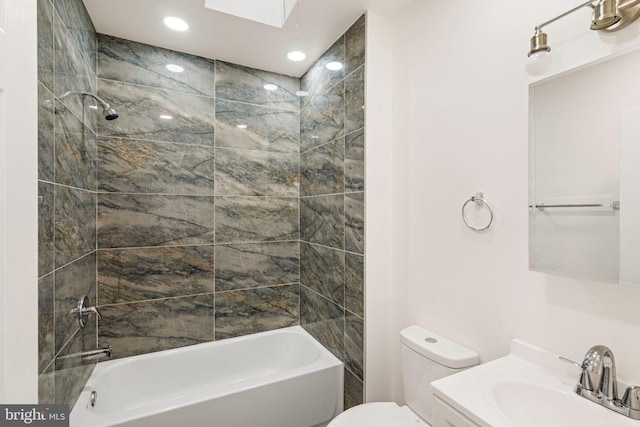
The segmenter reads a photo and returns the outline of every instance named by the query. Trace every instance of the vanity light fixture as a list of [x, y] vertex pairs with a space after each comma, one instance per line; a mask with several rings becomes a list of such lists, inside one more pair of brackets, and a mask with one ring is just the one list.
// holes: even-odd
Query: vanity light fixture
[[189, 26], [185, 21], [180, 18], [170, 16], [166, 16], [163, 20], [166, 26], [176, 31], [181, 31], [181, 32], [185, 31], [189, 29]]
[[535, 32], [530, 41], [530, 49], [525, 67], [527, 72], [531, 75], [540, 75], [545, 73], [551, 65], [550, 48], [548, 44], [548, 39], [547, 34], [542, 31], [542, 28], [584, 7], [589, 7], [592, 9], [591, 30], [602, 30], [608, 32], [617, 31], [627, 26], [636, 20], [640, 15], [640, 1], [636, 0], [590, 0], [579, 5], [547, 21], [535, 26]]

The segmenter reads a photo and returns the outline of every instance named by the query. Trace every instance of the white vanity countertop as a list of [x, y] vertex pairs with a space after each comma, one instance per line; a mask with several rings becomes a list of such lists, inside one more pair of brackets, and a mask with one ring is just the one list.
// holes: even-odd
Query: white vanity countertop
[[640, 427], [640, 422], [621, 415], [578, 396], [573, 390], [579, 376], [579, 368], [559, 360], [558, 356], [519, 340], [513, 340], [510, 354], [504, 357], [436, 381], [432, 385], [437, 396], [482, 427], [571, 427], [580, 426], [625, 427], [629, 426]]

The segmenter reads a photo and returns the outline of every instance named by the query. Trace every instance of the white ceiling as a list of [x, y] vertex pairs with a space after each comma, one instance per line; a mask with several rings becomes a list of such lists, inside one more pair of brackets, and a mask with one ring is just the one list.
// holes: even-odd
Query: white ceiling
[[[288, 75], [299, 77], [363, 14], [365, 10], [371, 10], [384, 17], [393, 18], [415, 0], [298, 0], [299, 10], [298, 43], [295, 42], [296, 11], [294, 10], [282, 29], [236, 17], [205, 8], [202, 0], [83, 0], [98, 32], [139, 42]], [[177, 16], [187, 21], [191, 28], [184, 33], [172, 31], [163, 25], [162, 18], [166, 16]], [[286, 59], [286, 53], [294, 48], [306, 52], [306, 61], [295, 63]]]

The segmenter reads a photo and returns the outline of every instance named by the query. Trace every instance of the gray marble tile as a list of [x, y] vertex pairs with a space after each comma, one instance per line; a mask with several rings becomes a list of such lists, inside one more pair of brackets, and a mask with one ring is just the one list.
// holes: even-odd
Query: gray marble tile
[[303, 98], [303, 107], [314, 97], [323, 94], [329, 89], [333, 87], [345, 77], [345, 68], [335, 71], [327, 69], [326, 66], [329, 62], [339, 62], [344, 64], [345, 60], [345, 51], [344, 36], [341, 36], [304, 75], [301, 80], [301, 89], [309, 93], [309, 97]]
[[103, 305], [209, 293], [214, 292], [214, 246], [201, 246], [173, 247], [143, 248], [116, 250], [99, 250], [98, 255], [98, 304]]
[[100, 348], [111, 344], [113, 351], [112, 359], [119, 358], [196, 344], [213, 340], [214, 298], [213, 294], [154, 300], [136, 303], [112, 305], [99, 307], [103, 318], [99, 322], [99, 333], [98, 337]]
[[364, 193], [350, 193], [345, 195], [345, 249], [348, 251], [364, 254]]
[[56, 11], [61, 18], [78, 47], [83, 53], [87, 61], [91, 66], [95, 75], [97, 49], [95, 28], [82, 0], [53, 0], [54, 6]]
[[114, 192], [192, 195], [214, 195], [214, 174], [215, 168], [213, 147], [146, 141], [131, 140], [119, 138], [100, 138], [98, 142], [98, 157], [99, 191]]
[[344, 371], [344, 411], [350, 408], [358, 405], [364, 403], [363, 397], [364, 391], [363, 382], [353, 375], [349, 370], [345, 368]]
[[215, 293], [215, 339], [218, 340], [297, 325], [299, 321], [299, 285], [286, 285], [273, 287]]
[[219, 196], [267, 196], [298, 197], [300, 190], [299, 164], [300, 160], [299, 153], [279, 153], [264, 151], [229, 149], [218, 148], [215, 154], [215, 194]]
[[364, 72], [365, 68], [361, 67], [355, 71], [345, 79], [345, 121], [344, 125], [346, 134], [364, 128], [365, 105], [364, 86]]
[[[96, 254], [92, 253], [56, 271], [55, 276], [55, 340], [56, 354], [60, 351], [67, 342], [79, 328], [78, 317], [68, 312], [76, 307], [79, 299], [84, 295], [88, 296], [92, 306], [96, 304]], [[95, 321], [94, 317], [89, 317], [89, 321]]]
[[313, 97], [309, 102], [301, 111], [300, 117], [301, 131], [301, 151], [305, 151], [338, 138], [344, 135], [345, 106], [344, 89], [344, 83], [342, 82], [326, 93]]
[[345, 215], [344, 206], [344, 195], [338, 195], [320, 196], [304, 198], [300, 199], [300, 232], [302, 240], [327, 246], [340, 249], [344, 249], [344, 236], [345, 230], [344, 219]]
[[346, 253], [345, 256], [345, 308], [355, 314], [361, 317], [364, 317], [364, 257], [356, 254]]
[[43, 198], [38, 201], [38, 276], [41, 277], [53, 271], [55, 267], [54, 264], [55, 248], [54, 241], [54, 188], [53, 184], [38, 182], [38, 196]]
[[343, 137], [337, 140], [305, 152], [301, 154], [301, 165], [300, 169], [301, 177], [301, 196], [307, 196], [327, 194], [343, 193], [345, 180], [345, 142]]
[[341, 360], [344, 360], [344, 309], [316, 293], [305, 286], [301, 284], [300, 289], [300, 324], [306, 330], [325, 347]]
[[301, 242], [300, 249], [300, 282], [311, 289], [341, 306], [345, 306], [345, 253], [341, 250], [332, 249], [303, 242]]
[[363, 380], [364, 356], [364, 323], [363, 319], [350, 313], [346, 313], [345, 320], [345, 335], [344, 339], [345, 351], [345, 357], [344, 361], [346, 366], [359, 380]]
[[210, 244], [214, 243], [214, 198], [206, 196], [174, 196], [154, 195], [100, 194], [98, 208], [98, 245], [99, 249], [167, 245], [183, 245]]
[[55, 219], [54, 224], [55, 264], [57, 268], [91, 252], [96, 249], [96, 195], [87, 191], [69, 188], [56, 185], [54, 189], [54, 211]]
[[93, 191], [96, 191], [97, 146], [96, 135], [89, 129], [84, 126], [81, 121], [68, 111], [56, 114], [55, 141], [55, 183]]
[[295, 240], [299, 238], [299, 204], [297, 198], [266, 197], [216, 197], [215, 218], [215, 224], [216, 243], [234, 243], [285, 240]]
[[[57, 359], [55, 369], [55, 395], [56, 403], [69, 405], [70, 409], [75, 404], [82, 390], [86, 384], [97, 362], [95, 361], [86, 361], [76, 358], [72, 358], [64, 360]], [[60, 353], [61, 356], [97, 348], [95, 322], [92, 322], [83, 329], [77, 331], [67, 346]]]
[[[214, 98], [173, 91], [129, 84], [110, 80], [98, 79], [98, 87], [99, 95], [114, 108], [118, 111], [120, 117], [116, 120], [109, 121], [99, 120], [99, 136], [112, 136], [125, 137], [144, 140], [164, 141], [178, 143], [205, 145], [213, 145], [214, 139]], [[164, 119], [160, 116], [169, 117]]]
[[365, 63], [365, 34], [366, 18], [364, 14], [349, 28], [345, 34], [345, 75], [348, 75], [356, 69]]
[[272, 286], [295, 283], [299, 283], [299, 267], [300, 247], [299, 242], [270, 242], [266, 243], [241, 244], [233, 245], [216, 245], [215, 292]]
[[[61, 98], [61, 101], [65, 107], [69, 109], [79, 118], [83, 118], [83, 114], [90, 114], [84, 112], [84, 108], [83, 97], [76, 92], [85, 92], [96, 93], [96, 76], [94, 70], [83, 55], [75, 41], [63, 23], [58, 15], [54, 15], [54, 81], [55, 95], [59, 97], [69, 91], [74, 94]], [[88, 119], [86, 123], [92, 130], [96, 129]]]
[[[220, 147], [254, 150], [274, 151], [289, 153], [299, 153], [300, 125], [300, 116], [298, 112], [289, 111], [230, 101], [216, 100], [216, 137], [215, 146]], [[238, 128], [243, 125], [247, 128]]]
[[38, 48], [38, 80], [51, 92], [53, 92], [53, 78], [54, 56], [53, 15], [53, 7], [50, 0], [37, 0], [37, 24], [38, 40], [37, 44]]
[[[113, 80], [134, 84], [210, 96], [214, 96], [215, 78], [215, 61], [213, 60], [137, 42], [100, 34], [98, 34], [98, 78]], [[183, 72], [172, 72], [166, 67], [171, 64], [184, 68]]]
[[[220, 61], [216, 61], [216, 98], [237, 101], [285, 109], [293, 111], [299, 111], [300, 102], [296, 93], [300, 88], [300, 79]], [[273, 84], [279, 86], [277, 90], [271, 91], [263, 89], [266, 84]]]
[[38, 377], [38, 404], [55, 404], [55, 371], [52, 364], [49, 369]]
[[38, 374], [43, 374], [54, 358], [55, 350], [54, 311], [54, 275], [50, 274], [38, 280], [38, 334], [39, 338], [38, 342], [39, 352]]
[[43, 85], [39, 84], [38, 87], [38, 179], [54, 182], [54, 123], [55, 123], [53, 110], [55, 103], [53, 94], [46, 89]]
[[345, 191], [349, 192], [364, 191], [365, 187], [364, 159], [365, 143], [364, 129], [346, 135], [345, 150]]

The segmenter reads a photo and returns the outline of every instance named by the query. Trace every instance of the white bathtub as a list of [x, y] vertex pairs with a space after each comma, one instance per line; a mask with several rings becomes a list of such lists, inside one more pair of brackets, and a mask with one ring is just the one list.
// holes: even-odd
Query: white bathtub
[[[70, 414], [70, 427], [104, 427], [108, 426], [149, 427], [307, 427], [324, 426], [343, 409], [343, 364], [301, 327], [297, 326], [279, 330], [110, 361], [98, 364]], [[94, 390], [97, 394], [95, 406], [90, 405], [91, 394]]]

